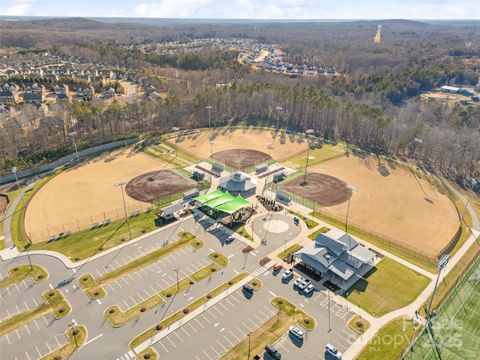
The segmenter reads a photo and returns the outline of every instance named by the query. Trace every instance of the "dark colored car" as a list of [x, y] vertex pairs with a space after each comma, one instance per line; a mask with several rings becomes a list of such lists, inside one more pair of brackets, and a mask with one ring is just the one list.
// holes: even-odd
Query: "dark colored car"
[[270, 356], [270, 358], [276, 360], [280, 360], [281, 358], [281, 353], [271, 345], [267, 345], [265, 348], [265, 350], [266, 354]]

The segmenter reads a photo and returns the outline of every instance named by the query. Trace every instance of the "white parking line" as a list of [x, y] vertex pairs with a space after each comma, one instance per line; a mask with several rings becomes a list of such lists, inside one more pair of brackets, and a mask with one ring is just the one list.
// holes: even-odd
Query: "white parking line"
[[168, 337], [167, 335], [166, 340], [167, 338], [175, 349], [176, 347], [175, 343], [171, 340], [169, 336]]
[[191, 335], [186, 331], [184, 326], [180, 327], [180, 328], [190, 339]]
[[179, 340], [183, 343], [184, 341], [178, 334], [175, 330], [173, 333], [175, 335], [176, 335]]
[[164, 346], [161, 340], [159, 343], [168, 354], [169, 350], [165, 347], [165, 344]]

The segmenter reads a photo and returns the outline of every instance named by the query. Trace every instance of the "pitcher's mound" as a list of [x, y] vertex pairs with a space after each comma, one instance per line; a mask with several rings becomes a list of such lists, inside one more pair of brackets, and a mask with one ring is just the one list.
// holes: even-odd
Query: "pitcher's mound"
[[130, 180], [125, 189], [127, 194], [133, 199], [145, 202], [151, 202], [165, 197], [171, 195], [194, 188], [195, 187], [195, 183], [169, 170], [162, 170], [145, 173]]

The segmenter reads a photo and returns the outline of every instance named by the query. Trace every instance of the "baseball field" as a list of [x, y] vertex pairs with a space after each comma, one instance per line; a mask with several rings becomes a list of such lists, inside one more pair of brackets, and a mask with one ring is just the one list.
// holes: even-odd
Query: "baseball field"
[[[363, 158], [355, 156], [347, 156], [320, 163], [308, 169], [310, 173], [329, 174], [353, 186], [350, 204], [349, 223], [375, 234], [400, 241], [403, 245], [434, 255], [443, 249], [450, 241], [458, 229], [459, 221], [456, 210], [451, 200], [432, 184], [413, 175], [411, 171], [399, 166], [392, 166], [382, 161], [380, 164], [376, 158], [369, 156]], [[336, 205], [320, 208], [321, 212], [345, 220], [348, 204], [348, 200]]]
[[[128, 148], [97, 157], [77, 167], [71, 168], [54, 177], [37, 192], [28, 205], [25, 217], [25, 228], [33, 243], [47, 240], [51, 235], [64, 231], [75, 231], [79, 228], [85, 228], [91, 224], [108, 218], [117, 219], [124, 213], [121, 189], [113, 184], [122, 181], [128, 181], [144, 173], [171, 168], [170, 164], [135, 150]], [[147, 208], [150, 204], [133, 199], [126, 192], [125, 199], [129, 213]]]

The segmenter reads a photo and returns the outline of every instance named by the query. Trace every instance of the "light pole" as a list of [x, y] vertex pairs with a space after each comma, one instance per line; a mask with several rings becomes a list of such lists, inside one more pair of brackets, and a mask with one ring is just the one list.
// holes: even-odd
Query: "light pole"
[[73, 131], [68, 134], [71, 138], [72, 136], [75, 152], [77, 160], [77, 163], [79, 163], [79, 157], [76, 144], [75, 135], [76, 137], [76, 133], [77, 132]]
[[17, 173], [17, 169], [15, 165], [13, 168], [12, 166], [12, 173], [14, 174], [16, 182], [17, 188], [17, 190], [19, 190], [21, 197], [21, 198], [24, 208], [26, 208], [25, 199], [24, 201], [23, 191], [20, 190], [20, 187], [18, 178]]
[[75, 327], [76, 324], [73, 322], [69, 324], [66, 326], [70, 328], [72, 332], [72, 336], [74, 337], [76, 347], [78, 348], [78, 341], [76, 337], [76, 336], [78, 333], [77, 329]]
[[448, 253], [439, 259], [437, 264], [438, 266], [438, 273], [433, 292], [427, 309], [426, 305], [425, 307], [426, 319], [427, 323], [427, 327], [430, 332], [431, 338], [439, 359], [443, 359], [442, 358], [438, 345], [437, 345], [431, 321], [431, 308], [432, 304], [437, 288], [441, 273], [448, 263], [450, 256]]
[[210, 157], [212, 165], [213, 163], [213, 156], [212, 158], [213, 154], [213, 149], [214, 141], [212, 140], [210, 140], [211, 149], [211, 153]]
[[[345, 232], [348, 233], [348, 225], [349, 211], [350, 207], [351, 195], [348, 201], [346, 217], [345, 226]], [[350, 184], [347, 184], [345, 187], [353, 192], [357, 192], [358, 190], [356, 187]]]
[[177, 288], [177, 294], [180, 288], [179, 287], [179, 276], [178, 274], [179, 268], [174, 269], [175, 273], [176, 271]]
[[206, 107], [205, 105], [205, 109], [207, 109], [208, 113], [209, 127], [209, 131], [211, 128], [211, 113], [212, 107], [211, 105], [207, 105]]
[[309, 129], [305, 131], [307, 140], [307, 153], [305, 171], [304, 176], [304, 180], [302, 184], [300, 184], [304, 186], [307, 185], [307, 181], [306, 180], [308, 168], [309, 158], [310, 146], [309, 139], [309, 135], [313, 133], [314, 131], [313, 129]]
[[120, 187], [121, 189], [123, 203], [125, 218], [125, 220], [127, 224], [129, 235], [129, 239], [131, 240], [132, 238], [130, 226], [128, 221], [128, 217], [125, 199], [124, 189], [124, 185], [127, 183], [124, 181], [120, 181], [116, 183], [115, 182], [115, 186]]
[[330, 309], [330, 290], [327, 288], [328, 307], [328, 332], [332, 331], [331, 330], [331, 326]]
[[248, 353], [247, 360], [251, 359], [250, 358], [251, 350], [251, 344], [250, 339], [252, 332], [249, 332], [248, 335]]
[[276, 106], [276, 108], [274, 109], [276, 109], [278, 113], [277, 120], [277, 129], [280, 130], [280, 125], [279, 125], [281, 113], [283, 109], [281, 106]]

